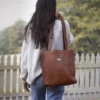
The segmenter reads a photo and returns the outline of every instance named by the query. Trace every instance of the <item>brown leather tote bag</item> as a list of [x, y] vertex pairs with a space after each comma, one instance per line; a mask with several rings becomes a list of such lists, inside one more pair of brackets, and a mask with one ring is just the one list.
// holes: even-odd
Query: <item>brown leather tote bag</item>
[[64, 50], [53, 50], [53, 51], [51, 50], [52, 44], [52, 39], [53, 27], [50, 32], [50, 37], [48, 46], [48, 50], [44, 51], [42, 51], [40, 56], [42, 69], [43, 83], [46, 86], [57, 86], [68, 85], [75, 84], [77, 82], [75, 76], [75, 59], [74, 57], [75, 55], [73, 50], [68, 50], [68, 44], [67, 40], [66, 31], [65, 23], [62, 17], [61, 16], [61, 15], [58, 16], [62, 23], [62, 30], [63, 36]]

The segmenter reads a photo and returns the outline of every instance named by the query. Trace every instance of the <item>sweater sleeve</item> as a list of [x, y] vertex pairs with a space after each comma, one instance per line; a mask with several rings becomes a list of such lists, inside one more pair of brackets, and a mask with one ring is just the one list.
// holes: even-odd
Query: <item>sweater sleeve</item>
[[27, 71], [27, 61], [28, 47], [28, 43], [26, 43], [25, 39], [22, 44], [21, 57], [21, 66], [20, 79], [25, 82], [27, 77], [28, 72]]
[[67, 34], [66, 32], [68, 39], [68, 45], [71, 45], [74, 41], [74, 36], [72, 34], [70, 30], [70, 26], [68, 21], [65, 21], [66, 28]]

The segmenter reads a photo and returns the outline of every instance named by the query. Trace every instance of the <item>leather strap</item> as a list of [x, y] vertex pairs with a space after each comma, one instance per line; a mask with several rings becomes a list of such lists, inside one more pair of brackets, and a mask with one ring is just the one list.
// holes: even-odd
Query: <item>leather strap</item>
[[[57, 19], [61, 20], [62, 26], [63, 39], [64, 49], [64, 50], [68, 50], [68, 45], [66, 32], [66, 28], [65, 23], [63, 18], [60, 14], [56, 14]], [[52, 45], [53, 32], [53, 28], [54, 24], [53, 24], [50, 30], [49, 37], [48, 50], [51, 51]]]

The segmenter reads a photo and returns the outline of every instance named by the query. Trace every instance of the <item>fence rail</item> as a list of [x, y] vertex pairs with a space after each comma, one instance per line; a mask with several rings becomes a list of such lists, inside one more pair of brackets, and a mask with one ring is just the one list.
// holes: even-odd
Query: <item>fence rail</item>
[[[65, 100], [69, 99], [72, 94], [73, 98], [77, 96], [75, 95], [78, 95], [78, 99], [82, 93], [84, 95], [83, 97], [85, 98], [87, 94], [91, 97], [93, 93], [95, 98], [97, 97], [100, 98], [100, 55], [98, 52], [96, 56], [95, 57], [94, 53], [90, 55], [88, 54], [85, 55], [83, 54], [82, 53], [80, 57], [79, 54], [76, 54], [75, 58], [76, 72], [77, 84], [73, 85], [66, 86], [65, 89], [65, 96], [66, 94], [68, 98]], [[23, 85], [19, 78], [20, 70], [20, 54], [15, 54], [13, 55], [1, 55], [0, 58], [0, 97], [3, 97], [4, 95], [4, 98], [7, 97], [12, 98], [8, 96], [22, 96], [21, 98], [25, 98], [23, 97], [26, 96], [30, 96], [30, 94], [25, 92], [23, 88]], [[5, 100], [7, 99], [0, 99], [1, 100]], [[22, 100], [24, 100], [25, 99], [20, 99]], [[95, 95], [98, 94], [98, 96]], [[77, 99], [75, 99], [75, 100], [79, 100]], [[12, 100], [14, 99], [9, 99]], [[17, 98], [19, 97], [15, 97]], [[29, 98], [31, 97], [27, 97]]]

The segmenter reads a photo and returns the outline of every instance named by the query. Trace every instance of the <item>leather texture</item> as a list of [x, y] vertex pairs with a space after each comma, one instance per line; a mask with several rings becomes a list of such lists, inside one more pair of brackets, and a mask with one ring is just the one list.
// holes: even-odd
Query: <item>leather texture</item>
[[77, 83], [77, 81], [75, 77], [75, 57], [74, 50], [68, 50], [68, 46], [66, 32], [65, 23], [63, 17], [59, 14], [57, 14], [57, 18], [61, 20], [62, 24], [63, 42], [64, 40], [63, 44], [64, 42], [64, 50], [53, 50], [52, 52], [51, 48], [52, 46], [52, 42], [53, 26], [50, 31], [50, 35], [48, 47], [48, 50], [42, 51], [40, 56], [42, 69], [43, 83], [46, 86], [56, 86], [69, 85]]

